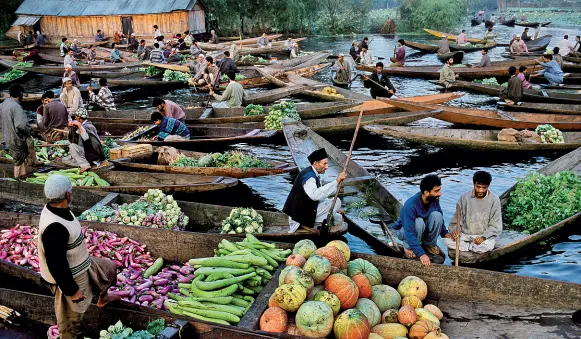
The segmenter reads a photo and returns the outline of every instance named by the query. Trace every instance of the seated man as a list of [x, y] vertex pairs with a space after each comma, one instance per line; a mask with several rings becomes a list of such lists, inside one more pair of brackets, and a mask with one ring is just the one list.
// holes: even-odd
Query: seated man
[[455, 249], [456, 243], [455, 239], [457, 235], [458, 212], [460, 212], [460, 239], [459, 250], [480, 253], [488, 252], [494, 249], [496, 238], [502, 233], [502, 219], [500, 198], [492, 192], [488, 190], [492, 177], [488, 172], [482, 171], [476, 171], [473, 177], [473, 190], [462, 195], [458, 202], [456, 211], [450, 223], [449, 231], [452, 236], [451, 238], [445, 238], [444, 242], [449, 249]]
[[420, 191], [406, 201], [400, 213], [400, 217], [393, 226], [396, 231], [396, 236], [403, 241], [404, 249], [404, 255], [408, 258], [419, 258], [422, 264], [426, 267], [431, 264], [430, 258], [425, 252], [426, 249], [430, 254], [435, 255], [440, 254], [440, 249], [437, 245], [438, 236], [451, 238], [444, 224], [443, 215], [439, 202], [439, 197], [442, 195], [441, 190], [441, 181], [439, 177], [435, 175], [428, 175], [422, 179], [420, 186]]
[[88, 114], [86, 108], [79, 108], [76, 112], [68, 126], [73, 128], [69, 132], [69, 139], [70, 143], [68, 156], [62, 159], [62, 162], [73, 167], [80, 167], [82, 173], [90, 168], [92, 164], [98, 167], [106, 158], [99, 136], [95, 127], [88, 119]]
[[508, 82], [507, 88], [502, 89], [500, 93], [500, 97], [505, 100], [507, 104], [514, 104], [522, 101], [523, 89], [523, 84], [521, 79], [516, 75], [516, 71], [517, 71], [515, 66], [510, 66], [508, 70], [509, 74], [511, 77]]
[[[307, 167], [300, 172], [296, 179], [283, 208], [283, 212], [289, 215], [289, 233], [293, 233], [301, 226], [312, 227], [323, 222], [328, 217], [333, 199], [328, 199], [328, 197], [335, 194], [340, 182], [344, 180], [347, 176], [344, 172], [340, 173], [336, 179], [322, 186], [320, 180], [320, 174], [324, 174], [328, 167], [328, 161], [325, 149], [318, 149], [307, 156], [311, 166]], [[341, 201], [337, 199], [333, 208], [333, 223], [329, 220], [327, 221], [331, 231], [335, 227], [341, 228], [343, 220], [340, 209], [341, 205]]]
[[535, 63], [540, 64], [544, 69], [534, 74], [529, 75], [531, 78], [543, 75], [548, 81], [552, 85], [559, 85], [563, 84], [564, 78], [564, 73], [558, 63], [553, 59], [553, 55], [549, 54], [543, 55], [543, 62], [539, 62], [538, 60], [535, 60]]
[[247, 95], [242, 85], [235, 81], [236, 74], [233, 72], [227, 72], [226, 74], [229, 80], [229, 83], [224, 92], [223, 95], [216, 95], [212, 89], [210, 89], [210, 96], [213, 96], [218, 102], [212, 104], [212, 106], [216, 108], [220, 107], [224, 108], [241, 107], [243, 103], [247, 98]]
[[51, 143], [68, 138], [67, 137], [67, 128], [69, 120], [69, 114], [65, 105], [61, 102], [55, 100], [54, 92], [48, 91], [41, 96], [44, 103], [46, 98], [46, 103], [43, 108], [42, 122], [39, 126], [43, 132], [42, 136], [44, 140]]
[[165, 117], [159, 112], [154, 112], [151, 116], [151, 122], [159, 126], [159, 132], [157, 136], [157, 140], [162, 141], [190, 140], [190, 133], [186, 125], [182, 122], [173, 118], [169, 118]]

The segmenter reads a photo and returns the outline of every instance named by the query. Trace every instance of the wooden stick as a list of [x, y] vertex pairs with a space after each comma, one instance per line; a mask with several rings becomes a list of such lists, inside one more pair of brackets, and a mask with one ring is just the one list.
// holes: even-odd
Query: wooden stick
[[460, 239], [461, 219], [461, 210], [459, 205], [456, 206], [457, 222], [457, 229], [455, 233], [457, 233], [456, 243], [455, 252], [455, 266], [459, 266], [459, 249]]
[[[352, 153], [357, 136], [359, 131], [362, 118], [365, 109], [362, 108], [359, 115], [356, 127], [352, 141], [346, 160], [344, 167], [342, 172], [346, 172]], [[330, 227], [329, 223], [333, 215], [334, 204], [335, 205], [338, 198], [339, 193], [343, 183], [339, 183], [327, 216], [327, 223], [322, 227]]]

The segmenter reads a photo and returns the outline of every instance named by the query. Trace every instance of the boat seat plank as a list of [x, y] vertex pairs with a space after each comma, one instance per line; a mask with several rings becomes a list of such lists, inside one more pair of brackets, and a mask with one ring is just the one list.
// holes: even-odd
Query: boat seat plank
[[205, 119], [209, 117], [213, 113], [213, 109], [211, 108], [209, 108], [205, 110], [199, 118], [200, 119]]

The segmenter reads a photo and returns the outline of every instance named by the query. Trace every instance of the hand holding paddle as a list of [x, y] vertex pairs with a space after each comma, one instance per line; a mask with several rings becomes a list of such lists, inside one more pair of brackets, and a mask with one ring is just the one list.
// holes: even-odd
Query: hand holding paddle
[[460, 240], [461, 220], [461, 209], [459, 205], [457, 205], [456, 208], [457, 220], [457, 224], [455, 232], [456, 247], [455, 248], [455, 266], [459, 266], [459, 248]]

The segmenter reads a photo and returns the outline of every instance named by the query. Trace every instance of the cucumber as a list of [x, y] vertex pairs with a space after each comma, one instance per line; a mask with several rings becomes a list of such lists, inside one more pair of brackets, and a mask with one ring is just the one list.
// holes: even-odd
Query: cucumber
[[196, 319], [214, 323], [226, 325], [230, 325], [230, 323], [224, 320], [206, 317], [201, 315], [192, 313], [187, 311], [181, 311], [182, 313], [182, 315], [188, 316]]
[[250, 306], [250, 302], [247, 301], [239, 298], [233, 298], [231, 304], [239, 307], [243, 307], [246, 308], [249, 304]]
[[176, 301], [184, 301], [189, 299], [187, 297], [179, 296], [171, 292], [167, 294], [168, 298], [169, 298]]
[[257, 266], [261, 266], [269, 264], [265, 258], [252, 255], [231, 255], [229, 256], [221, 257], [221, 259], [224, 259], [232, 261], [239, 263], [244, 263], [251, 264]]
[[234, 252], [239, 250], [239, 249], [236, 245], [225, 239], [223, 239], [220, 244], [224, 246], [224, 249], [229, 250], [227, 251]]
[[147, 279], [148, 278], [152, 275], [154, 275], [156, 274], [162, 269], [163, 265], [163, 258], [159, 257], [154, 263], [152, 266], [151, 266], [144, 272], [143, 277]]
[[182, 307], [192, 308], [204, 310], [218, 311], [223, 312], [229, 313], [238, 316], [243, 316], [244, 313], [242, 309], [235, 306], [231, 306], [219, 304], [217, 304], [210, 302], [203, 302], [203, 303], [195, 301], [178, 301], [178, 305]]
[[232, 323], [237, 323], [241, 320], [238, 316], [225, 312], [210, 310], [203, 310], [187, 307], [181, 306], [177, 307], [183, 310], [185, 314], [189, 313], [203, 316], [221, 320], [226, 321]]
[[207, 282], [207, 281], [196, 280], [196, 278], [192, 284], [193, 285], [195, 284], [198, 289], [206, 291], [211, 291], [226, 287], [235, 284], [242, 282], [252, 277], [256, 276], [256, 272], [253, 272], [237, 277], [228, 278], [214, 281]]
[[213, 291], [206, 291], [202, 290], [197, 287], [197, 281], [201, 281], [202, 275], [195, 278], [191, 285], [191, 289], [193, 296], [198, 297], [212, 298], [217, 297], [222, 297], [229, 296], [235, 293], [238, 289], [238, 285], [236, 284], [217, 290]]
[[254, 272], [254, 268], [240, 269], [236, 268], [214, 267], [202, 267], [194, 271], [194, 276], [196, 277], [199, 275], [206, 275], [208, 276], [214, 273], [221, 272], [225, 273], [229, 273], [235, 276], [237, 276], [249, 273]]
[[216, 267], [235, 268], [244, 269], [249, 268], [249, 264], [245, 263], [237, 262], [227, 259], [227, 257], [211, 257], [209, 258], [198, 258], [189, 260], [189, 264], [193, 266], [196, 265], [201, 265], [207, 267]]
[[205, 280], [205, 282], [212, 282], [217, 280], [224, 279], [232, 278], [235, 276], [231, 274], [224, 272], [217, 272], [209, 275]]

